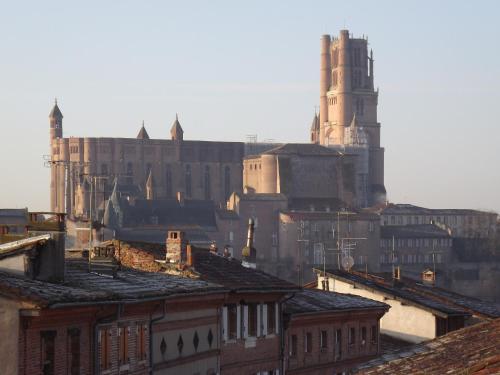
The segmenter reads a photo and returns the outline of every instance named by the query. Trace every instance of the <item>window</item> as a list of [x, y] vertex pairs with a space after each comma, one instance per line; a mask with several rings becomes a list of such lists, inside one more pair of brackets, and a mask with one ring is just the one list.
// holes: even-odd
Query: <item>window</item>
[[237, 305], [235, 304], [231, 304], [227, 306], [228, 322], [227, 326], [228, 328], [228, 339], [236, 339], [237, 337]]
[[369, 222], [369, 232], [373, 232], [374, 230], [374, 224], [373, 222]]
[[372, 325], [371, 328], [371, 340], [372, 344], [376, 344], [378, 341], [378, 329], [377, 325]]
[[349, 331], [348, 342], [350, 346], [354, 345], [355, 343], [355, 339], [356, 331], [354, 327], [350, 327]]
[[366, 343], [367, 334], [367, 330], [366, 327], [362, 327], [361, 330], [361, 344], [363, 347]]
[[270, 302], [268, 303], [267, 304], [267, 333], [270, 334], [276, 333], [276, 306], [274, 302]]
[[289, 349], [290, 357], [295, 357], [297, 354], [297, 336], [295, 335], [291, 335], [290, 342], [290, 347]]
[[185, 168], [185, 183], [186, 195], [187, 197], [191, 197], [192, 192], [191, 179], [191, 167], [188, 163]]
[[322, 330], [321, 332], [320, 341], [320, 348], [323, 349], [327, 349], [328, 347], [328, 335], [326, 330]]
[[228, 166], [226, 166], [224, 170], [224, 187], [225, 199], [228, 199], [231, 193], [231, 176], [230, 167]]
[[147, 324], [142, 323], [144, 324], [138, 324], [136, 328], [136, 338], [137, 354], [137, 358], [140, 362], [140, 360], [145, 360], [147, 357], [146, 346]]
[[69, 355], [68, 372], [71, 375], [80, 375], [80, 330], [76, 328], [68, 330], [68, 351]]
[[128, 162], [127, 165], [127, 173], [126, 171], [127, 177], [127, 182], [130, 184], [134, 183], [133, 182], [133, 164], [132, 162]]
[[256, 303], [252, 303], [248, 305], [248, 336], [252, 337], [256, 337], [257, 335], [257, 309], [258, 305]]
[[100, 369], [103, 370], [109, 369], [111, 366], [111, 329], [109, 328], [99, 329], [99, 339], [98, 337], [100, 348]]
[[337, 329], [335, 332], [335, 360], [340, 360], [342, 357], [342, 333], [341, 329]]
[[129, 337], [129, 328], [127, 327], [119, 327], [118, 329], [119, 343], [119, 364], [121, 365], [129, 363], [128, 347]]
[[172, 184], [172, 175], [171, 166], [169, 165], [166, 166], [165, 179], [165, 184], [166, 196], [168, 197], [172, 197], [173, 193]]
[[305, 336], [305, 352], [307, 353], [311, 353], [312, 351], [312, 334], [311, 332], [307, 332]]
[[56, 331], [41, 331], [41, 355], [42, 375], [53, 375], [55, 372], [55, 343]]
[[205, 167], [204, 178], [204, 192], [205, 200], [210, 200], [211, 198], [211, 186], [210, 170], [209, 166], [207, 166]]
[[107, 164], [103, 163], [101, 166], [101, 175], [107, 175], [108, 173], [108, 168]]

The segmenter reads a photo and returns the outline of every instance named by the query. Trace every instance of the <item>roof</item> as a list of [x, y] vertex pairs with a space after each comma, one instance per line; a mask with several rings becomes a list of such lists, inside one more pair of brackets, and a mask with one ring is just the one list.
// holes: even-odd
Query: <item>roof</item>
[[130, 303], [138, 302], [142, 300], [159, 299], [176, 296], [216, 293], [226, 291], [220, 286], [206, 281], [179, 277], [158, 273], [151, 273], [128, 269], [117, 271], [117, 278], [88, 272], [86, 262], [71, 260], [67, 260], [65, 281], [60, 283], [52, 283], [29, 279], [12, 275], [4, 272], [0, 272], [0, 294], [10, 298], [32, 302], [41, 307], [58, 307], [83, 304], [90, 304], [102, 302], [111, 303], [125, 302]]
[[0, 224], [19, 225], [26, 225], [28, 222], [28, 209], [0, 209]]
[[431, 209], [417, 206], [410, 204], [390, 204], [380, 212], [385, 215], [396, 214], [405, 214], [428, 215], [479, 215], [490, 214], [495, 215], [497, 214], [484, 211], [475, 210], [469, 209]]
[[173, 197], [168, 199], [137, 199], [132, 203], [122, 200], [120, 205], [123, 210], [123, 227], [139, 226], [143, 225], [152, 224], [152, 216], [156, 217], [154, 223], [159, 225], [168, 226], [184, 226], [191, 227], [195, 226], [203, 228], [216, 228], [215, 211], [215, 206], [214, 202], [209, 200], [189, 199], [185, 199], [183, 204]]
[[[264, 152], [260, 155], [290, 155], [313, 156], [340, 156], [342, 155], [339, 151], [326, 147], [317, 144], [305, 143], [288, 143]], [[253, 158], [256, 156], [248, 156], [248, 158]]]
[[180, 230], [184, 232], [190, 243], [200, 245], [210, 244], [212, 241], [208, 235], [207, 232], [200, 228], [195, 226], [191, 227], [185, 226], [173, 226], [170, 228], [166, 228], [161, 226], [157, 227], [150, 226], [152, 227], [124, 228], [115, 229], [115, 238], [125, 242], [135, 242], [147, 244], [156, 244], [160, 245], [164, 248], [167, 235], [167, 230]]
[[387, 225], [381, 226], [381, 238], [393, 238], [391, 237], [400, 238], [451, 238], [451, 235], [445, 230], [433, 224], [410, 224], [408, 225]]
[[63, 118], [62, 112], [60, 110], [57, 104], [57, 102], [56, 100], [54, 106], [49, 114], [49, 117], [54, 117], [54, 118], [58, 117], [59, 118]]
[[304, 314], [326, 312], [337, 312], [354, 310], [375, 309], [379, 309], [388, 310], [390, 306], [384, 303], [355, 295], [349, 294], [344, 294], [316, 289], [305, 289], [300, 292], [296, 293], [292, 298], [286, 301], [284, 309], [285, 313], [292, 315], [297, 314]]
[[145, 128], [144, 123], [143, 123], [141, 128], [136, 138], [139, 139], [150, 139], [150, 138]]
[[319, 122], [319, 117], [317, 113], [315, 113], [311, 126], [311, 131], [318, 131], [320, 129]]
[[170, 132], [171, 132], [172, 139], [178, 140], [176, 139], [182, 139], [183, 131], [183, 130], [178, 120], [178, 116], [176, 113], [176, 118], [172, 125]]
[[[470, 314], [462, 308], [454, 306], [448, 303], [443, 302], [431, 296], [419, 293], [401, 283], [395, 284], [373, 275], [366, 275], [362, 273], [354, 271], [348, 272], [335, 269], [327, 269], [326, 273], [334, 278], [363, 289], [374, 291], [388, 297], [396, 299], [428, 311], [440, 317], [455, 316], [469, 316]], [[322, 272], [319, 269], [315, 272]]]
[[361, 365], [355, 369], [355, 374], [424, 374], [428, 375], [455, 374], [500, 374], [500, 318], [489, 322], [484, 322], [469, 327], [454, 331], [433, 340], [402, 349], [382, 356]]
[[222, 285], [233, 291], [240, 292], [254, 292], [258, 293], [279, 292], [294, 292], [301, 289], [296, 285], [272, 275], [266, 273], [257, 269], [253, 269], [242, 266], [241, 262], [233, 258], [227, 258], [220, 255], [212, 254], [208, 249], [204, 249], [192, 247], [194, 256], [193, 265], [194, 271], [199, 274], [202, 279], [214, 283]]

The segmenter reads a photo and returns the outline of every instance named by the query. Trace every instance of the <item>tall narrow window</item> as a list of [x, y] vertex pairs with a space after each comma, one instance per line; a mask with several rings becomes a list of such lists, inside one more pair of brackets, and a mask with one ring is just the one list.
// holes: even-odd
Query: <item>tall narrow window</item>
[[128, 347], [129, 337], [129, 331], [128, 327], [119, 327], [118, 329], [119, 343], [119, 364], [121, 365], [129, 363]]
[[231, 339], [236, 339], [237, 337], [237, 305], [235, 304], [231, 304], [227, 306], [228, 313], [228, 338]]
[[224, 169], [224, 189], [225, 199], [227, 200], [229, 197], [231, 193], [231, 176], [230, 167], [228, 166], [227, 165]]
[[328, 334], [326, 330], [322, 330], [321, 332], [320, 341], [320, 346], [323, 351], [328, 348]]
[[185, 168], [185, 181], [186, 197], [191, 197], [192, 192], [191, 179], [191, 167], [188, 163]]
[[305, 352], [307, 353], [311, 353], [312, 351], [312, 334], [311, 332], [307, 332], [305, 336]]
[[366, 343], [367, 334], [367, 330], [366, 327], [362, 327], [361, 330], [361, 344], [363, 347]]
[[340, 360], [342, 357], [342, 333], [341, 329], [337, 329], [335, 332], [335, 360]]
[[126, 178], [128, 183], [131, 184], [133, 183], [133, 164], [132, 162], [128, 162], [127, 165], [127, 169], [126, 173], [127, 177]]
[[80, 375], [80, 330], [75, 328], [68, 330], [68, 350], [69, 356], [68, 354], [69, 361], [68, 368], [68, 373], [72, 375]]
[[107, 164], [103, 163], [101, 166], [101, 175], [102, 175], [106, 176], [108, 173], [108, 168]]
[[111, 366], [111, 329], [109, 328], [99, 329], [100, 361], [100, 369], [103, 370], [109, 369]]
[[378, 341], [378, 329], [377, 325], [372, 325], [371, 328], [371, 340], [372, 344], [376, 344]]
[[290, 357], [295, 357], [297, 354], [297, 336], [295, 335], [291, 335], [290, 342], [290, 347], [289, 349]]
[[173, 193], [172, 188], [172, 175], [171, 166], [169, 165], [166, 166], [165, 182], [166, 196], [168, 197], [172, 197]]
[[255, 303], [252, 303], [248, 305], [248, 336], [252, 337], [256, 337], [257, 335], [257, 306], [259, 306]]
[[42, 341], [41, 346], [41, 359], [42, 375], [53, 375], [55, 372], [55, 343], [56, 331], [41, 331], [41, 338]]
[[267, 303], [267, 330], [268, 334], [271, 334], [276, 333], [276, 311], [275, 306], [276, 306], [274, 302], [269, 302], [271, 303]]
[[146, 349], [147, 324], [142, 323], [144, 324], [138, 324], [136, 327], [136, 334], [137, 360], [144, 360], [147, 358]]
[[204, 192], [205, 200], [210, 200], [211, 198], [211, 184], [210, 171], [210, 167], [208, 166], [205, 167], [204, 176]]

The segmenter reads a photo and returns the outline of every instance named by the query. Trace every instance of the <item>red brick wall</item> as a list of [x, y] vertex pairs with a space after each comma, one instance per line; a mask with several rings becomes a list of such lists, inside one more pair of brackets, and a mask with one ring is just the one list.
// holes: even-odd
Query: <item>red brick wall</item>
[[[346, 316], [337, 317], [331, 316], [320, 316], [315, 319], [292, 319], [285, 333], [285, 360], [284, 366], [288, 373], [329, 374], [333, 371], [338, 372], [346, 371], [355, 365], [363, 362], [368, 358], [378, 354], [378, 344], [372, 344], [370, 334], [372, 325], [378, 325], [378, 319], [377, 314], [357, 317], [354, 313], [350, 317]], [[335, 332], [338, 328], [342, 330], [342, 356], [340, 360], [335, 361]], [[297, 355], [290, 358], [290, 344], [292, 335], [297, 335]], [[312, 350], [307, 354], [305, 350], [305, 338], [307, 333], [311, 333], [312, 339]], [[356, 336], [354, 345], [348, 345], [349, 329], [355, 327]], [[327, 331], [327, 348], [321, 348], [321, 331]], [[361, 337], [361, 329], [366, 326], [367, 334], [365, 345], [360, 345]]]

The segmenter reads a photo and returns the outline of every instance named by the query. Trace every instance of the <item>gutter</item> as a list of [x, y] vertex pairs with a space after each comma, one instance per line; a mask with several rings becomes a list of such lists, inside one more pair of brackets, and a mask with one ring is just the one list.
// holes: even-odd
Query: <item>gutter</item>
[[215, 290], [217, 291], [212, 291], [196, 293], [176, 293], [171, 295], [146, 298], [127, 299], [121, 300], [108, 300], [92, 301], [70, 302], [55, 303], [47, 307], [51, 309], [70, 307], [92, 306], [99, 305], [122, 304], [130, 304], [163, 300], [173, 299], [181, 297], [192, 297], [208, 295], [214, 294], [227, 293], [227, 290]]

